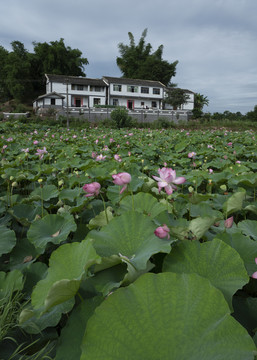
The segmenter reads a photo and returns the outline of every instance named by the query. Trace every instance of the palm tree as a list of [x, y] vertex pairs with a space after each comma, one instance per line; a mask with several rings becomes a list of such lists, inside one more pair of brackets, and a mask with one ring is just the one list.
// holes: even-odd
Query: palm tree
[[194, 98], [194, 108], [198, 110], [202, 111], [202, 110], [205, 104], [207, 107], [209, 104], [209, 99], [205, 96], [199, 93], [195, 93]]

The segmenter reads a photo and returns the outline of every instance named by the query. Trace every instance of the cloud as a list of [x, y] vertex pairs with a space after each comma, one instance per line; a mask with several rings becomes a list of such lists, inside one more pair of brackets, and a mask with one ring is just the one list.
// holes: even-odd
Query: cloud
[[145, 28], [149, 28], [146, 41], [151, 43], [154, 51], [160, 44], [164, 45], [163, 59], [172, 62], [178, 59], [177, 73], [173, 81], [183, 88], [187, 88], [200, 93], [208, 97], [210, 106], [205, 109], [212, 112], [225, 110], [246, 112], [252, 110], [257, 102], [256, 47], [257, 25], [256, 21], [257, 5], [257, 0], [170, 0], [161, 0], [157, 2], [153, 0], [132, 0], [125, 4], [117, 0], [74, 0], [70, 3], [59, 0], [45, 0], [44, 2], [36, 0], [10, 0], [0, 4], [1, 40], [0, 44], [10, 51], [10, 43], [15, 40], [20, 40], [29, 51], [33, 50], [32, 42], [47, 42], [54, 41], [64, 38], [66, 45], [72, 48], [78, 48], [89, 61], [89, 65], [85, 69], [86, 74], [91, 77], [99, 77], [103, 75], [120, 76], [120, 72], [116, 64], [116, 57], [119, 56], [118, 43], [129, 44], [128, 31], [132, 32], [137, 42]]

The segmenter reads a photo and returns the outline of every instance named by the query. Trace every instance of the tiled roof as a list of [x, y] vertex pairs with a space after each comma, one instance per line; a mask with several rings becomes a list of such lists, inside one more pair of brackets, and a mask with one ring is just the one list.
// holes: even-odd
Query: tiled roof
[[116, 77], [103, 76], [103, 79], [107, 81], [110, 85], [110, 83], [118, 84], [133, 85], [145, 86], [162, 88], [166, 87], [162, 83], [158, 81], [148, 80], [136, 79], [132, 79]]
[[65, 97], [65, 96], [60, 94], [56, 92], [50, 92], [52, 93], [47, 93], [39, 96], [36, 100], [42, 99], [45, 98], [59, 98], [57, 97], [64, 99]]
[[93, 79], [84, 77], [72, 76], [60, 75], [46, 74], [47, 80], [48, 78], [50, 82], [66, 83], [82, 85], [93, 85], [98, 86], [105, 87], [107, 86], [105, 82], [101, 79]]

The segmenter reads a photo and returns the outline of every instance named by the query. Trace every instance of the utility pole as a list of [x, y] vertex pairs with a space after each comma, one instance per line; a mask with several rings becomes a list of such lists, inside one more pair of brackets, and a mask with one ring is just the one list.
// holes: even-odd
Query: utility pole
[[66, 110], [67, 126], [67, 130], [69, 127], [69, 113], [68, 106], [69, 108], [68, 93], [68, 77], [66, 80]]

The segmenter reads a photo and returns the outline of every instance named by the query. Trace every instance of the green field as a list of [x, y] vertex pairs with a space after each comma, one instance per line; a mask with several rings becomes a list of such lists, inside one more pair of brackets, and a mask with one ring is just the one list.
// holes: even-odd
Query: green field
[[68, 130], [64, 127], [15, 121], [0, 123], [1, 169], [0, 190], [0, 359], [112, 360], [117, 359], [150, 360], [215, 359], [255, 359], [257, 319], [257, 150], [255, 130], [233, 131], [225, 128], [207, 129], [117, 129], [87, 126]]

